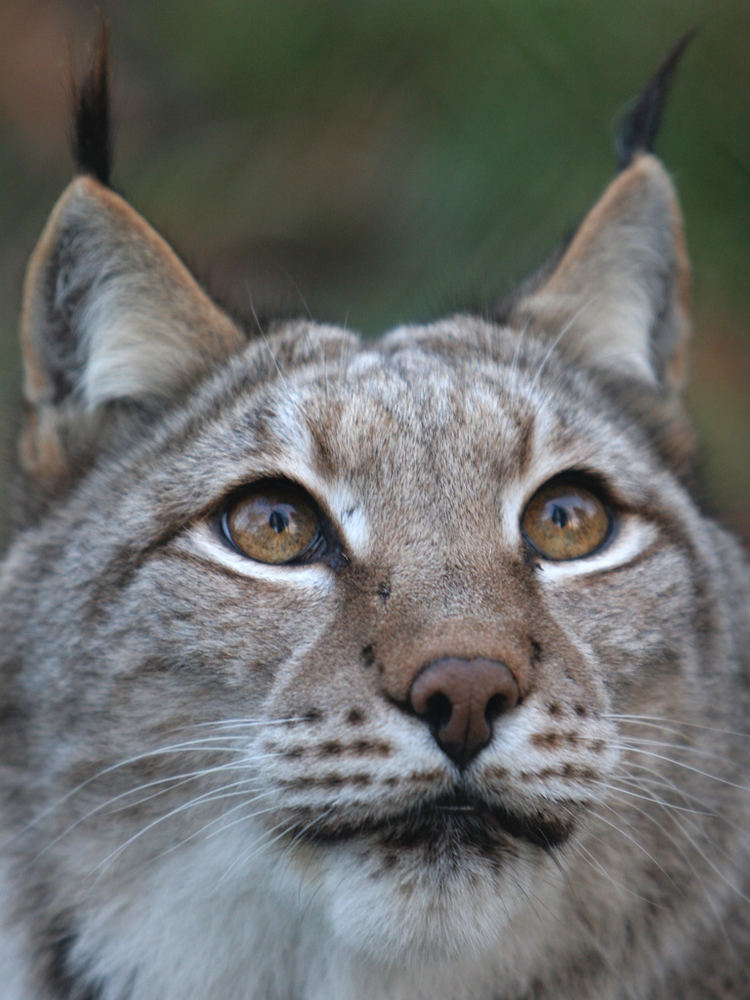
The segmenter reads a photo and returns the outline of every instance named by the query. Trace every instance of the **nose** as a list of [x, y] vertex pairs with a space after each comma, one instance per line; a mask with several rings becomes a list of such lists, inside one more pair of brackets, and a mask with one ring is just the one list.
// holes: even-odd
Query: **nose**
[[409, 702], [412, 709], [430, 728], [437, 743], [449, 758], [462, 768], [468, 765], [490, 741], [495, 718], [516, 706], [520, 695], [517, 682], [511, 670], [502, 662], [481, 658], [465, 659], [453, 657], [446, 657], [428, 663], [416, 676], [409, 691]]

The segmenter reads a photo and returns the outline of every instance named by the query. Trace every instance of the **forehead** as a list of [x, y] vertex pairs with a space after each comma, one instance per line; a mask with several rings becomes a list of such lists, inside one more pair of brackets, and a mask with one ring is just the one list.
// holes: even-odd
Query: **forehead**
[[299, 385], [300, 407], [314, 440], [322, 467], [366, 475], [376, 468], [404, 475], [421, 470], [444, 475], [459, 461], [467, 468], [511, 459], [533, 424], [533, 413], [523, 392], [514, 390], [512, 378], [494, 361], [470, 368], [415, 346], [403, 346], [394, 352], [371, 349], [355, 355], [330, 382], [327, 394], [320, 394], [318, 384]]
[[[311, 467], [316, 477], [362, 483], [366, 487], [409, 493], [436, 482], [456, 490], [480, 476], [499, 484], [529, 474], [533, 465], [544, 466], [543, 455], [554, 451], [557, 464], [565, 452], [567, 463], [585, 465], [601, 445], [600, 435], [592, 434], [592, 406], [581, 399], [586, 385], [570, 386], [571, 375], [553, 364], [548, 345], [472, 318], [461, 318], [428, 326], [396, 329], [378, 341], [360, 344], [349, 339], [339, 353], [325, 358], [312, 358], [289, 370], [284, 369], [262, 393], [263, 433], [288, 454], [289, 461]], [[536, 473], [555, 472], [539, 467]]]

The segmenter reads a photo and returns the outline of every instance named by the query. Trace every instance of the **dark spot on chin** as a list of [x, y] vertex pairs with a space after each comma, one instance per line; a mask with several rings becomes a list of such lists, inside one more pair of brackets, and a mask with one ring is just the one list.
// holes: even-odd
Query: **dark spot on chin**
[[369, 644], [361, 649], [361, 658], [364, 665], [368, 667], [372, 666], [375, 660], [375, 654], [373, 645]]

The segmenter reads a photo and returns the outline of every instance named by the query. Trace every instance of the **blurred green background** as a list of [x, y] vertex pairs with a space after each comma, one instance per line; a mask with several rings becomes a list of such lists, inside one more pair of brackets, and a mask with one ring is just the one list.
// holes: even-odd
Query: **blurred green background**
[[[616, 121], [676, 39], [690, 26], [702, 25], [678, 73], [658, 148], [680, 188], [694, 270], [695, 329], [690, 404], [701, 432], [704, 475], [710, 506], [750, 542], [750, 324], [750, 2], [715, 3], [708, 0], [577, 0], [462, 0], [183, 0], [178, 4], [132, 0], [101, 5], [112, 26], [113, 98], [116, 125], [115, 186], [172, 241], [192, 266], [240, 310], [280, 306], [369, 332], [493, 300], [533, 269], [589, 207], [614, 173], [613, 138]], [[95, 4], [60, 0], [0, 0], [0, 414], [6, 471], [18, 423], [20, 377], [15, 328], [24, 265], [54, 200], [72, 174], [66, 145], [70, 65], [82, 66], [98, 22]], [[0, 511], [7, 504], [7, 473], [0, 476]]]

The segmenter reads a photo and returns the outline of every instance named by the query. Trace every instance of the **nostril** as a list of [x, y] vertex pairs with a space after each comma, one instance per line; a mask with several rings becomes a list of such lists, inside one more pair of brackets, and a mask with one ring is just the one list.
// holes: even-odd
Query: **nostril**
[[494, 721], [510, 707], [506, 696], [497, 692], [488, 701], [485, 709], [484, 716], [487, 723], [491, 726]]
[[437, 692], [427, 698], [425, 708], [424, 717], [433, 730], [438, 730], [445, 726], [449, 721], [453, 712], [453, 706], [448, 696], [442, 692]]

